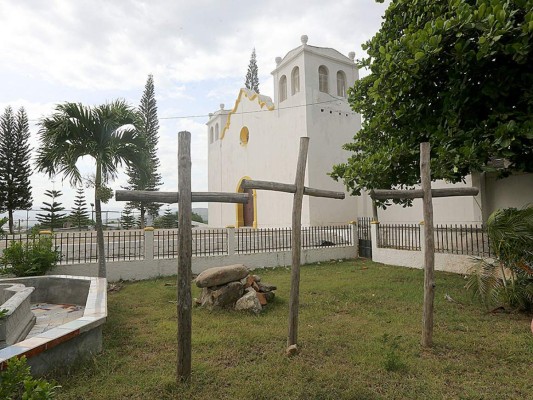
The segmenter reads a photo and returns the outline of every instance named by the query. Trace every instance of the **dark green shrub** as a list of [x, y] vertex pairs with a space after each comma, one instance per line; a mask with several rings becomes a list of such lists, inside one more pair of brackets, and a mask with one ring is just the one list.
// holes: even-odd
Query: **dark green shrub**
[[61, 253], [53, 248], [52, 237], [48, 236], [28, 237], [27, 242], [13, 241], [8, 248], [5, 249], [1, 258], [1, 262], [4, 267], [4, 272], [12, 274], [18, 277], [27, 276], [43, 275], [48, 271], [54, 267], [61, 258]]
[[467, 286], [489, 308], [493, 306], [505, 306], [522, 311], [529, 311], [533, 309], [533, 205], [522, 209], [510, 208], [495, 211], [489, 218], [487, 222], [487, 230], [491, 246], [494, 253], [494, 260], [481, 260], [479, 264], [474, 267]]
[[55, 389], [59, 386], [55, 386], [43, 379], [34, 379], [30, 373], [30, 368], [27, 364], [26, 358], [24, 357], [10, 359], [7, 363], [7, 368], [0, 373], [0, 399], [21, 400], [42, 400], [53, 399], [55, 396]]

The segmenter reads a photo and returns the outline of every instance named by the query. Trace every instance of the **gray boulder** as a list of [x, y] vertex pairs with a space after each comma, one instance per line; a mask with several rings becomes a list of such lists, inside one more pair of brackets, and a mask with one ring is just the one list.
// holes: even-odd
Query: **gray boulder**
[[231, 266], [216, 267], [208, 269], [199, 274], [196, 279], [196, 285], [201, 288], [217, 286], [231, 282], [240, 280], [248, 275], [249, 271], [244, 265], [240, 264], [230, 265]]
[[236, 301], [234, 309], [237, 310], [241, 310], [248, 311], [252, 312], [256, 314], [260, 313], [262, 309], [261, 305], [254, 290], [247, 291], [240, 299]]
[[216, 309], [232, 307], [243, 294], [243, 285], [239, 282], [231, 282], [226, 285], [220, 287], [215, 290], [208, 288], [203, 288], [202, 294], [199, 302], [201, 306], [211, 309]]

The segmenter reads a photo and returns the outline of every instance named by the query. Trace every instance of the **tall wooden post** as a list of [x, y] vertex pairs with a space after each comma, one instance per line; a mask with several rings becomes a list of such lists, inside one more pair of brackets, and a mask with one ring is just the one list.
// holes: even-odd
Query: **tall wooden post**
[[301, 222], [302, 204], [304, 192], [305, 172], [309, 141], [309, 137], [300, 137], [300, 144], [295, 181], [296, 190], [293, 201], [292, 230], [292, 256], [291, 279], [291, 284], [289, 304], [289, 313], [288, 346], [297, 345], [298, 327], [299, 291], [300, 275], [301, 249]]
[[191, 352], [192, 308], [191, 282], [192, 276], [191, 268], [192, 248], [192, 238], [191, 217], [192, 213], [191, 192], [191, 166], [190, 145], [191, 137], [189, 132], [183, 131], [178, 133], [178, 183], [179, 201], [178, 232], [179, 236], [178, 251], [177, 299], [178, 330], [177, 337], [178, 345], [177, 358], [177, 378], [178, 382], [189, 380], [191, 373]]
[[421, 184], [423, 192], [423, 204], [424, 226], [425, 239], [424, 260], [425, 265], [424, 274], [424, 293], [423, 316], [423, 330], [421, 342], [423, 347], [432, 347], [434, 295], [435, 293], [434, 268], [434, 239], [433, 216], [431, 185], [430, 156], [430, 145], [427, 141], [420, 144], [420, 162]]

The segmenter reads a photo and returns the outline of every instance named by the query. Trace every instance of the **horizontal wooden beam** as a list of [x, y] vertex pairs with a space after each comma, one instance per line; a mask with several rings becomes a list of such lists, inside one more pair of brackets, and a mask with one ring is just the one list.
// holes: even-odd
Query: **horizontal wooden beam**
[[[139, 201], [165, 203], [178, 203], [179, 197], [178, 192], [145, 191], [139, 191], [117, 190], [115, 196], [116, 201]], [[244, 193], [207, 192], [192, 192], [192, 202], [208, 202], [231, 203], [248, 203], [248, 194]]]
[[[241, 183], [241, 187], [244, 189], [249, 189], [266, 190], [290, 193], [296, 193], [296, 185], [292, 184], [288, 184], [268, 181], [250, 180], [245, 179]], [[316, 197], [320, 197], [338, 199], [344, 199], [346, 195], [342, 192], [339, 192], [319, 189], [304, 187], [304, 195]]]
[[[423, 198], [423, 190], [421, 189], [402, 190], [382, 189], [370, 190], [370, 197], [375, 200], [398, 199], [408, 199]], [[432, 198], [441, 197], [471, 196], [475, 196], [479, 193], [479, 189], [475, 187], [463, 187], [459, 188], [451, 188], [431, 189]]]

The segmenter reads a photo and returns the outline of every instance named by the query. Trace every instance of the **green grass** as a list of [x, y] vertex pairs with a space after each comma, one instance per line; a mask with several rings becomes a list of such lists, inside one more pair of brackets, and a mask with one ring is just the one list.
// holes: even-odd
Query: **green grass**
[[[176, 359], [176, 288], [165, 283], [174, 283], [174, 277], [126, 284], [121, 291], [108, 295], [109, 318], [104, 328], [104, 352], [93, 359], [54, 377], [62, 387], [58, 390], [60, 399], [405, 399], [533, 399], [533, 337], [529, 328], [531, 316], [516, 314], [489, 314], [465, 292], [463, 276], [444, 273], [436, 273], [434, 348], [423, 351], [420, 346], [423, 290], [423, 271], [382, 265], [362, 260], [303, 266], [301, 272], [299, 342], [301, 353], [293, 358], [285, 357], [290, 271], [285, 268], [270, 269], [258, 272], [265, 281], [278, 286], [276, 300], [259, 316], [230, 311], [212, 312], [202, 309], [193, 309], [193, 375], [190, 383], [177, 385], [175, 381]], [[446, 292], [459, 303], [444, 300]], [[199, 293], [195, 286], [193, 296]]]

